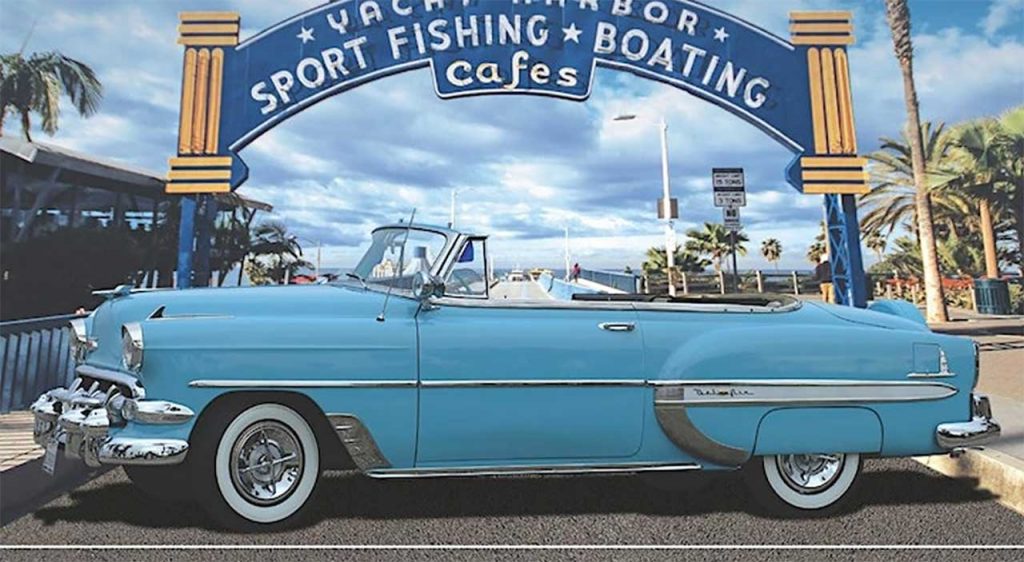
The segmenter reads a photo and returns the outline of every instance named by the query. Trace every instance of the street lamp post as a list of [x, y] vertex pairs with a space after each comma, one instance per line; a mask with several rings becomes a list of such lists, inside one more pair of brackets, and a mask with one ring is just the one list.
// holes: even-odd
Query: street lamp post
[[[666, 224], [664, 224], [667, 265], [668, 292], [670, 296], [676, 297], [676, 290], [674, 280], [676, 241], [670, 191], [670, 182], [668, 156], [668, 128], [667, 123], [663, 117], [658, 122], [660, 132], [661, 150], [662, 183], [663, 197], [661, 203], [663, 216]], [[614, 117], [614, 121], [627, 121], [636, 119], [637, 115], [629, 114]]]
[[454, 229], [456, 224], [456, 215], [457, 199], [459, 192], [469, 191], [476, 188], [476, 186], [459, 189], [453, 188], [450, 191], [450, 205], [449, 228]]

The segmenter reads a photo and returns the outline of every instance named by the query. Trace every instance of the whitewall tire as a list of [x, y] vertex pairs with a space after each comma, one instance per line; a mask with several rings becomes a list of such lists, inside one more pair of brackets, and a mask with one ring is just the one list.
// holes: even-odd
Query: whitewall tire
[[202, 500], [208, 511], [221, 523], [232, 528], [247, 530], [262, 530], [288, 526], [298, 518], [314, 493], [321, 473], [320, 451], [315, 432], [305, 418], [294, 409], [280, 403], [264, 403], [242, 407], [228, 408], [211, 419], [199, 440], [204, 454], [196, 475], [204, 485]]
[[858, 453], [829, 453], [825, 454], [776, 455], [754, 458], [745, 469], [747, 481], [758, 502], [775, 514], [793, 516], [810, 516], [830, 514], [839, 508], [854, 487], [861, 468], [861, 459]]

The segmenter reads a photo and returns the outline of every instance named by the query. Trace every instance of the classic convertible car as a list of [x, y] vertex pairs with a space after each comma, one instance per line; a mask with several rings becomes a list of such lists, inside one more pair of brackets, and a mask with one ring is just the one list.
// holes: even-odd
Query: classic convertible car
[[879, 300], [871, 310], [813, 304], [778, 295], [696, 298], [649, 295], [578, 294], [571, 300], [492, 299], [485, 237], [406, 223], [376, 229], [367, 253], [344, 282], [317, 285], [171, 291], [134, 291], [125, 286], [106, 293], [107, 301], [86, 318], [73, 322], [78, 377], [70, 388], [50, 390], [34, 403], [36, 441], [47, 449], [44, 466], [53, 467], [61, 451], [92, 466], [119, 464], [142, 491], [157, 497], [193, 498], [225, 526], [265, 530], [294, 523], [309, 503], [324, 469], [355, 468], [374, 478], [657, 472], [742, 469], [757, 499], [781, 514], [827, 514], [849, 495], [864, 458], [953, 453], [985, 443], [999, 434], [986, 398], [972, 393], [978, 376], [978, 352], [971, 340], [931, 333], [910, 304]]

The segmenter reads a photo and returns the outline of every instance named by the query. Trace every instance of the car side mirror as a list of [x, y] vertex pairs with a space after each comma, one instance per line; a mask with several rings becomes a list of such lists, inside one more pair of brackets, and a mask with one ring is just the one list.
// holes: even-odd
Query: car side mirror
[[439, 278], [423, 271], [419, 271], [415, 275], [413, 279], [412, 291], [415, 298], [420, 301], [426, 301], [432, 298], [442, 297], [445, 292], [445, 287], [443, 281]]

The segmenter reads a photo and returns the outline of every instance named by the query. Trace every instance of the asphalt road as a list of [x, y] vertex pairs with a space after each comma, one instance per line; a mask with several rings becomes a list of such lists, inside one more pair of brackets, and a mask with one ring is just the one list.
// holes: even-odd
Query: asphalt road
[[[188, 545], [261, 544], [537, 544], [712, 545], [843, 544], [866, 545], [889, 544], [991, 545], [1024, 543], [1024, 517], [998, 504], [990, 493], [973, 489], [973, 482], [946, 478], [908, 459], [868, 461], [852, 506], [847, 512], [824, 520], [776, 520], [758, 513], [744, 493], [741, 481], [732, 473], [563, 478], [374, 480], [351, 473], [328, 473], [318, 491], [310, 521], [296, 530], [280, 534], [242, 535], [215, 530], [201, 509], [191, 505], [155, 504], [135, 492], [121, 470], [113, 470], [0, 529], [0, 544], [184, 544]], [[377, 559], [535, 559], [539, 557], [618, 559], [629, 557], [673, 559], [683, 553], [602, 551], [460, 551], [456, 552], [358, 551], [343, 555]], [[838, 557], [897, 558], [934, 558], [922, 552], [863, 551], [858, 553], [805, 551], [771, 552], [698, 551], [701, 556], [777, 559]], [[89, 552], [89, 558], [164, 559], [171, 557], [170, 551]], [[958, 552], [975, 560], [1014, 558], [1019, 551]], [[275, 557], [304, 559], [326, 555], [322, 552], [274, 552]], [[38, 552], [2, 552], [5, 559], [38, 559]], [[188, 552], [197, 557], [222, 558], [224, 551]], [[242, 558], [261, 558], [266, 551], [233, 552]]]

